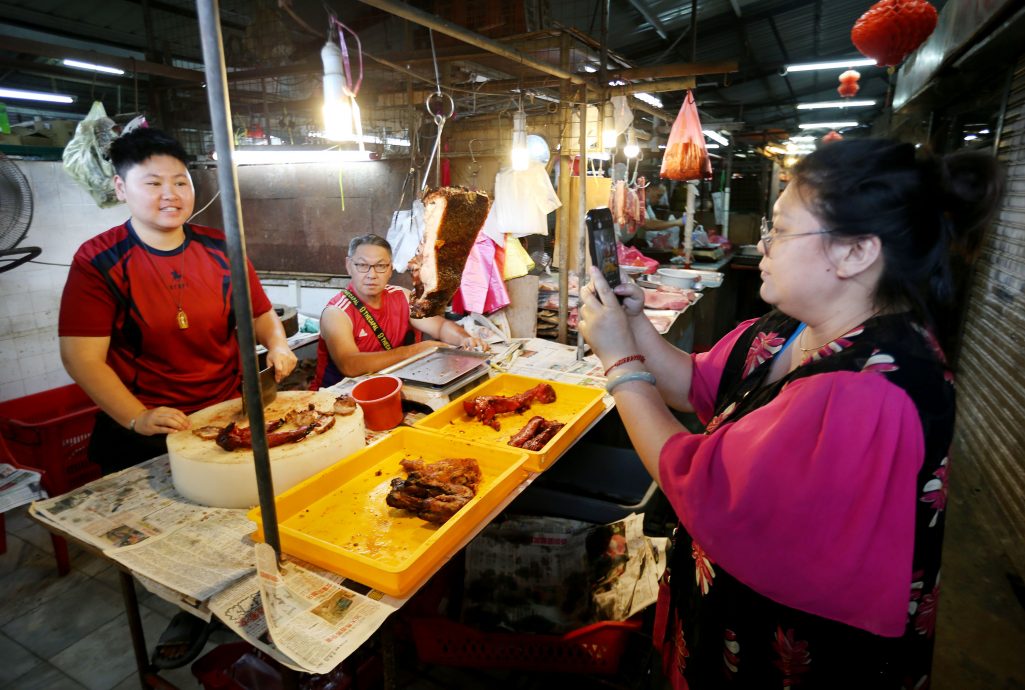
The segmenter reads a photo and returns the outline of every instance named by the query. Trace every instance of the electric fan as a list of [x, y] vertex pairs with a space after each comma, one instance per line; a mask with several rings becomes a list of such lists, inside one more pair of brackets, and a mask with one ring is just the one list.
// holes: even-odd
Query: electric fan
[[33, 214], [33, 203], [31, 191], [27, 179], [15, 163], [0, 152], [0, 273], [10, 270], [37, 257], [41, 252], [40, 247], [16, 247], [26, 236]]

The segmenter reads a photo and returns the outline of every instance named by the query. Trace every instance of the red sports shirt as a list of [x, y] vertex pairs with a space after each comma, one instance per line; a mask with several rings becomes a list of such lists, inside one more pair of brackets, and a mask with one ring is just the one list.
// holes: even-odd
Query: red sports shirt
[[[217, 229], [185, 224], [185, 244], [172, 251], [159, 251], [143, 245], [128, 221], [85, 242], [75, 255], [63, 293], [59, 319], [59, 336], [111, 337], [107, 361], [127, 387], [148, 407], [169, 406], [188, 413], [239, 395], [240, 373], [239, 354], [231, 296], [230, 270], [224, 234]], [[248, 272], [254, 317], [267, 312], [271, 306], [250, 262]], [[180, 330], [177, 319], [179, 301], [188, 319], [189, 328]]]
[[[366, 305], [368, 310], [388, 339], [393, 348], [403, 345], [411, 328], [408, 298], [403, 290], [397, 286], [387, 285], [382, 295], [382, 305], [377, 310]], [[353, 337], [356, 345], [360, 352], [376, 352], [385, 350], [382, 345], [361, 313], [348, 299], [343, 292], [339, 292], [327, 304], [325, 308], [340, 308], [349, 318], [353, 326]], [[325, 340], [321, 338], [318, 344], [318, 357], [316, 374], [312, 382], [311, 390], [316, 390], [333, 385], [344, 377], [331, 358]], [[419, 341], [419, 333], [414, 330]]]

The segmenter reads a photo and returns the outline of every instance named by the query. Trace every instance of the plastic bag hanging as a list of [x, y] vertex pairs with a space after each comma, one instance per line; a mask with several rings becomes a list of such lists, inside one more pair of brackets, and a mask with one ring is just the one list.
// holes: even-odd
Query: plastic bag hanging
[[708, 155], [696, 105], [692, 92], [688, 90], [687, 94], [671, 130], [664, 154], [660, 175], [662, 178], [680, 181], [707, 179], [711, 179], [712, 175], [711, 161]]
[[116, 195], [113, 178], [115, 173], [114, 165], [107, 159], [107, 153], [111, 144], [117, 136], [114, 121], [108, 117], [101, 102], [95, 101], [86, 117], [77, 125], [75, 135], [67, 145], [62, 156], [64, 169], [73, 179], [87, 190], [99, 207], [104, 208], [115, 206], [119, 203]]

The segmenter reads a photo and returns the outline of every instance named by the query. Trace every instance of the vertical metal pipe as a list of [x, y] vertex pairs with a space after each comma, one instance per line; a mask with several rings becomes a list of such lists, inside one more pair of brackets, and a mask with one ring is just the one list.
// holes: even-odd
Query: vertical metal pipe
[[[559, 211], [558, 235], [557, 240], [560, 266], [559, 279], [558, 342], [565, 345], [568, 341], [568, 309], [569, 239], [571, 232], [569, 225], [569, 214], [571, 175], [571, 160], [569, 143], [571, 139], [570, 127], [572, 120], [572, 107], [566, 104], [571, 98], [570, 82], [562, 81], [560, 93], [563, 101], [561, 105], [562, 123], [560, 142], [559, 195], [562, 205]], [[560, 35], [560, 67], [564, 70], [569, 70], [570, 36], [564, 32]]]
[[281, 558], [281, 554], [263, 408], [259, 391], [258, 368], [242, 218], [235, 165], [230, 109], [227, 94], [227, 82], [217, 0], [197, 0], [197, 7], [215, 149], [218, 153], [217, 172], [218, 185], [221, 192], [224, 229], [231, 268], [232, 304], [236, 318], [243, 377], [243, 392], [248, 409], [257, 482], [265, 540]]
[[691, 42], [690, 59], [691, 63], [696, 62], [697, 46], [697, 18], [698, 0], [691, 0], [690, 34]]
[[[587, 160], [587, 132], [586, 128], [587, 116], [587, 89], [581, 89], [582, 94], [579, 141], [581, 155], [578, 197], [578, 225], [575, 229], [577, 236], [577, 257], [578, 289], [582, 289], [587, 281], [586, 231], [585, 227], [587, 180], [588, 165]], [[582, 359], [585, 345], [578, 328], [577, 343], [577, 360]], [[563, 297], [568, 300], [568, 294]]]

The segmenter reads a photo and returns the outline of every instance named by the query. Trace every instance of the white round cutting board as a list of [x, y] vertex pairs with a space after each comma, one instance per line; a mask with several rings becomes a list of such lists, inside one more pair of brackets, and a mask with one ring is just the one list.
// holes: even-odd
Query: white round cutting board
[[[225, 451], [212, 440], [201, 439], [190, 430], [208, 426], [226, 427], [232, 420], [247, 426], [249, 421], [241, 415], [241, 399], [233, 399], [198, 411], [189, 416], [192, 429], [168, 435], [167, 444], [173, 481], [176, 489], [183, 497], [203, 505], [226, 508], [247, 508], [259, 503], [252, 449]], [[269, 449], [275, 496], [365, 446], [365, 430], [362, 410], [357, 404], [355, 412], [347, 416], [335, 415], [335, 424], [322, 434], [312, 433], [298, 443], [288, 443]], [[283, 417], [291, 410], [304, 410], [312, 403], [317, 410], [330, 413], [337, 394], [327, 391], [283, 391], [264, 409], [267, 422]]]

